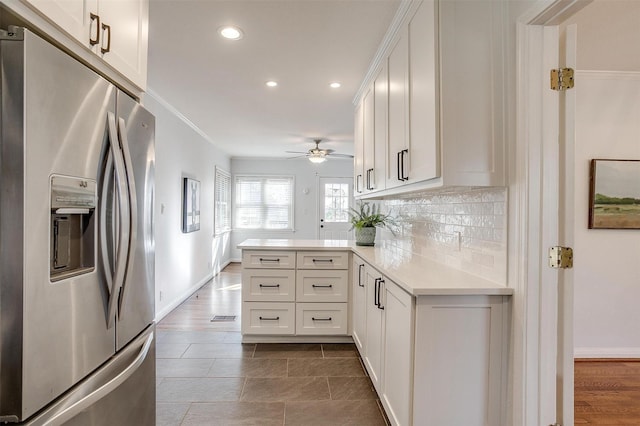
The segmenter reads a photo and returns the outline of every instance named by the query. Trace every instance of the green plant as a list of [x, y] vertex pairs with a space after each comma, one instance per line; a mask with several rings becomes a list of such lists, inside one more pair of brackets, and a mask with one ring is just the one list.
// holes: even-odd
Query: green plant
[[393, 220], [390, 216], [390, 214], [382, 214], [378, 205], [374, 204], [372, 205], [366, 202], [360, 202], [357, 209], [355, 208], [351, 208], [349, 214], [352, 227], [351, 229], [359, 229], [369, 227], [385, 227], [395, 234], [392, 228], [395, 224]]

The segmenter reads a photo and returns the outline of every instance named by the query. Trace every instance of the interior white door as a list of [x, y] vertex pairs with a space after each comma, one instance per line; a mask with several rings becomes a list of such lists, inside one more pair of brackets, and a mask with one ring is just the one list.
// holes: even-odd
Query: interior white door
[[[558, 276], [558, 322], [557, 393], [558, 397], [557, 416], [558, 422], [564, 425], [574, 425], [574, 349], [573, 336], [574, 302], [573, 269], [561, 269]], [[576, 96], [581, 87], [579, 83], [572, 89], [561, 93], [560, 100], [560, 149], [559, 174], [560, 180], [558, 233], [560, 246], [574, 247], [575, 161], [576, 103]], [[568, 25], [560, 41], [561, 66], [567, 68], [577, 69], [577, 25]]]
[[353, 204], [353, 178], [348, 178], [320, 177], [318, 180], [318, 224], [317, 233], [319, 239], [351, 239], [352, 232], [348, 213]]

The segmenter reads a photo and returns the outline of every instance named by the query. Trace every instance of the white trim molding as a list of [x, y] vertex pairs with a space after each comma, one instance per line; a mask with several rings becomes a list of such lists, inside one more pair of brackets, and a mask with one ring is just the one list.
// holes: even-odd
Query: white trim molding
[[574, 355], [576, 359], [585, 359], [602, 358], [606, 359], [611, 358], [640, 358], [640, 347], [604, 348], [582, 347], [584, 348], [575, 348]]

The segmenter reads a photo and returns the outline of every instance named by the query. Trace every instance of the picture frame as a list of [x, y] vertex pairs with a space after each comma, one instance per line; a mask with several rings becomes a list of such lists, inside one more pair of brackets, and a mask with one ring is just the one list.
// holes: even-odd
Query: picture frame
[[182, 230], [183, 233], [188, 233], [200, 230], [200, 181], [190, 178], [185, 177], [183, 180], [182, 190], [183, 194]]
[[589, 223], [589, 229], [640, 229], [640, 160], [592, 159], [590, 167]]

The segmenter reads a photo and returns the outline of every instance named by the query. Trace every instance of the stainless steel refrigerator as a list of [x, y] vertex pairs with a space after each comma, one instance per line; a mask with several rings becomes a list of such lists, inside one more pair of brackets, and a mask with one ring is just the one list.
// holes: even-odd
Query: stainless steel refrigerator
[[0, 136], [0, 422], [54, 425], [153, 425], [155, 421], [154, 260], [153, 218], [155, 118], [143, 107], [100, 75], [26, 29], [11, 27], [0, 32]]

